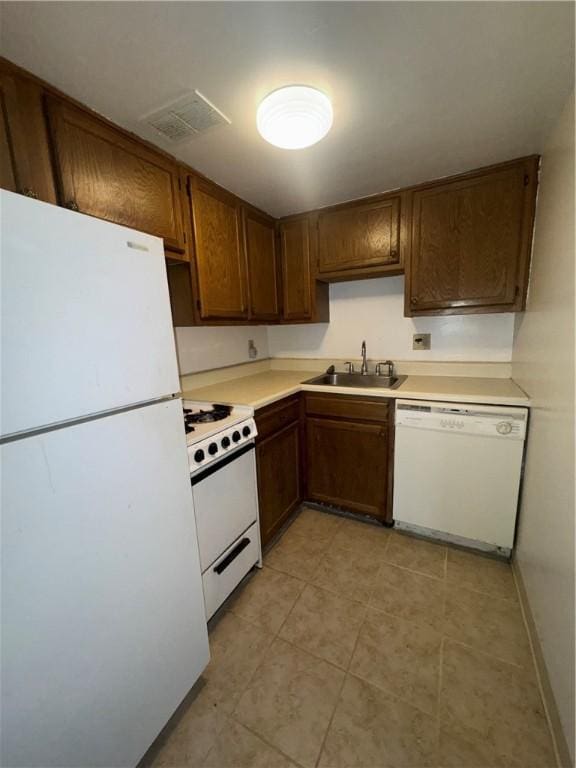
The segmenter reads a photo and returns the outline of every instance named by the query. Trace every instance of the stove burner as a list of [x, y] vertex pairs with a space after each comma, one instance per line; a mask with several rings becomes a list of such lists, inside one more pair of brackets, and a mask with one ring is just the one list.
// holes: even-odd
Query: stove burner
[[220, 404], [212, 404], [212, 410], [200, 410], [196, 413], [190, 409], [184, 408], [184, 414], [186, 429], [187, 433], [195, 429], [190, 425], [198, 423], [209, 423], [219, 421], [229, 416], [232, 410], [231, 406]]

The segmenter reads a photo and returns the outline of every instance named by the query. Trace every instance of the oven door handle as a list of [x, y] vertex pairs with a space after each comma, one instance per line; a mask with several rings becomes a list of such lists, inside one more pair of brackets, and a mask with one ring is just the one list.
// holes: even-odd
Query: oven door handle
[[228, 568], [231, 564], [252, 541], [247, 537], [244, 537], [224, 559], [217, 565], [212, 570], [219, 575]]
[[233, 452], [226, 455], [220, 460], [211, 464], [204, 469], [202, 469], [196, 474], [191, 477], [191, 485], [194, 486], [214, 473], [248, 452], [255, 449], [255, 445], [253, 441], [242, 446]]

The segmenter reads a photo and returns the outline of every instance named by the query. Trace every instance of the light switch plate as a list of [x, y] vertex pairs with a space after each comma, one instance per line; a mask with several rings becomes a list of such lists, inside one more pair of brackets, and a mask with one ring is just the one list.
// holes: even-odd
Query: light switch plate
[[431, 346], [431, 333], [417, 333], [413, 335], [413, 350], [430, 350]]

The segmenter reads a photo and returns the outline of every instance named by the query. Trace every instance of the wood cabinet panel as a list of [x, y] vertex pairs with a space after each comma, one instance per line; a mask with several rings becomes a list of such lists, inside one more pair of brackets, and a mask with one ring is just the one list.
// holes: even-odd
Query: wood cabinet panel
[[300, 430], [298, 422], [293, 422], [266, 438], [257, 442], [256, 451], [261, 537], [263, 546], [273, 537], [300, 503], [301, 499], [300, 454]]
[[388, 429], [387, 425], [324, 418], [306, 417], [307, 445], [307, 495], [309, 499], [338, 506], [384, 520], [387, 516], [389, 450]]
[[320, 416], [354, 419], [386, 423], [390, 418], [390, 406], [388, 400], [380, 398], [360, 397], [345, 395], [333, 395], [322, 393], [307, 393], [305, 397], [305, 408], [306, 414]]
[[256, 420], [258, 436], [263, 439], [292, 423], [299, 420], [300, 416], [300, 395], [296, 394], [288, 397], [257, 410], [256, 415]]
[[329, 322], [329, 287], [327, 283], [317, 281], [314, 266], [315, 240], [312, 236], [312, 224], [309, 216], [295, 216], [281, 221], [279, 227], [280, 250], [282, 281], [282, 321], [287, 322]]
[[0, 184], [3, 188], [52, 203], [56, 203], [56, 193], [50, 156], [48, 137], [42, 102], [42, 89], [33, 81], [20, 76], [6, 68], [0, 61]]
[[250, 209], [244, 207], [244, 236], [247, 262], [250, 311], [250, 319], [274, 321], [280, 318], [278, 275], [278, 268], [276, 254], [276, 233], [274, 221], [258, 214]]
[[357, 202], [318, 212], [318, 274], [327, 277], [344, 271], [359, 270], [374, 270], [380, 268], [379, 272], [385, 273], [386, 269], [397, 271], [400, 265], [400, 221], [401, 197], [398, 195], [361, 203]]
[[283, 319], [288, 320], [308, 320], [312, 318], [313, 310], [312, 283], [312, 267], [311, 260], [309, 223], [307, 217], [300, 217], [288, 221], [282, 222], [280, 228], [282, 272], [283, 306]]
[[50, 96], [46, 101], [53, 144], [61, 201], [64, 205], [90, 215], [153, 234], [163, 239], [166, 248], [181, 252], [185, 251], [178, 169], [176, 163], [81, 109]]
[[217, 186], [196, 177], [190, 177], [191, 200], [200, 315], [201, 319], [226, 318], [246, 319], [248, 315], [246, 264], [242, 233], [242, 221], [240, 201]]
[[412, 245], [406, 284], [406, 314], [459, 313], [474, 311], [516, 311], [523, 308], [527, 282], [537, 176], [537, 158], [507, 164], [416, 190], [413, 194]]

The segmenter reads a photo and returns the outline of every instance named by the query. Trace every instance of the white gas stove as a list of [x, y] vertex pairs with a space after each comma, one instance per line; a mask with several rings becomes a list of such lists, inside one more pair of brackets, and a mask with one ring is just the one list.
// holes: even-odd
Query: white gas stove
[[189, 462], [207, 618], [211, 617], [254, 565], [261, 565], [261, 555], [255, 453], [256, 426], [253, 409], [247, 406], [233, 406], [184, 400], [183, 404]]
[[253, 442], [256, 435], [256, 426], [253, 418], [254, 412], [251, 407], [208, 403], [183, 400], [184, 415], [190, 470], [193, 474], [216, 461], [226, 454], [233, 452], [246, 443]]

